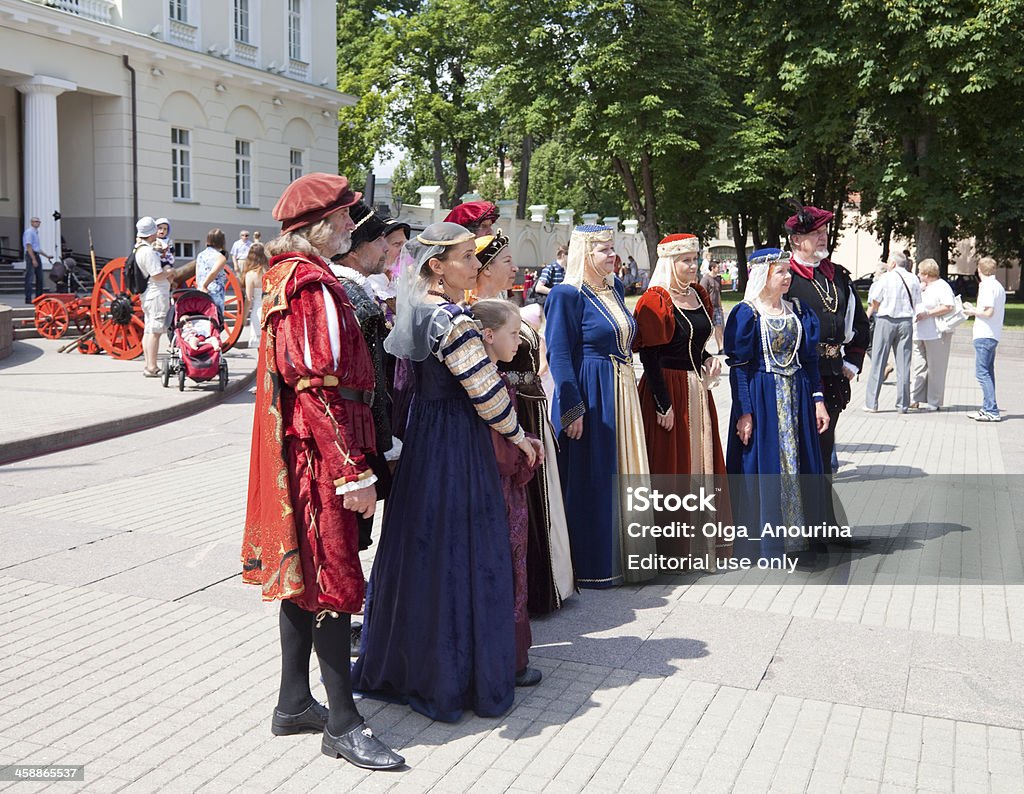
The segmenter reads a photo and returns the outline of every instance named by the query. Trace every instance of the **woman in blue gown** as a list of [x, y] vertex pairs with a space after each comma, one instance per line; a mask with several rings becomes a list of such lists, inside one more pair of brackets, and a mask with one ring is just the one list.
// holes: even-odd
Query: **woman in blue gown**
[[401, 264], [395, 325], [384, 347], [393, 355], [412, 361], [416, 386], [405, 433], [403, 451], [385, 507], [380, 541], [367, 590], [360, 656], [353, 669], [353, 689], [402, 701], [431, 719], [452, 722], [469, 708], [481, 716], [500, 716], [512, 705], [516, 678], [513, 617], [513, 575], [505, 504], [489, 427], [516, 443], [532, 463], [537, 449], [524, 435], [505, 386], [483, 347], [482, 337], [469, 310], [455, 306], [455, 298], [474, 285], [478, 265], [473, 234], [456, 224], [441, 223], [430, 226], [407, 243]]
[[624, 303], [624, 287], [614, 275], [614, 230], [604, 226], [579, 226], [571, 235], [565, 280], [551, 289], [545, 304], [548, 357], [555, 388], [552, 403], [552, 423], [558, 430], [558, 460], [573, 562], [579, 587], [602, 588], [650, 579], [658, 572], [629, 565], [632, 560], [650, 559], [657, 553], [653, 537], [631, 538], [625, 527], [639, 516], [628, 513], [621, 497], [618, 477], [644, 477], [648, 474], [648, 460], [631, 350], [637, 324]]
[[749, 261], [749, 276], [744, 300], [731, 311], [725, 328], [725, 350], [730, 371], [732, 407], [726, 465], [730, 478], [735, 521], [747, 527], [751, 539], [736, 538], [733, 555], [749, 559], [806, 556], [810, 545], [806, 537], [762, 536], [764, 525], [806, 526], [824, 522], [823, 466], [817, 435], [827, 429], [829, 420], [821, 392], [817, 348], [819, 329], [814, 312], [782, 299], [791, 284], [788, 255], [778, 249], [764, 249], [754, 252]]

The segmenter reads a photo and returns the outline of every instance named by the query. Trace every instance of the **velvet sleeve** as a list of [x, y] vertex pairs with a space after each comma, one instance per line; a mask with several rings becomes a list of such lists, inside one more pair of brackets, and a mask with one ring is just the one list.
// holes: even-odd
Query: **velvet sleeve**
[[[336, 388], [323, 385], [324, 376], [334, 376], [341, 363], [332, 347], [326, 324], [327, 308], [321, 284], [315, 283], [299, 290], [289, 302], [289, 311], [279, 314], [275, 334], [275, 357], [277, 370], [286, 385], [295, 390], [297, 410], [293, 419], [294, 432], [314, 445], [320, 454], [325, 472], [339, 489], [351, 491], [377, 481], [356, 441]], [[305, 388], [298, 388], [300, 380], [310, 384]], [[342, 359], [347, 351], [340, 349], [337, 354]]]
[[545, 336], [548, 349], [548, 361], [555, 388], [554, 398], [559, 410], [560, 429], [564, 429], [571, 423], [585, 414], [585, 406], [577, 376], [578, 365], [582, 358], [582, 332], [583, 297], [577, 289], [570, 285], [556, 285], [548, 295], [545, 305], [545, 312], [547, 322]]
[[818, 345], [820, 338], [820, 326], [817, 317], [813, 311], [798, 307], [797, 316], [802, 325], [802, 342], [800, 354], [800, 363], [809, 380], [815, 401], [823, 401], [823, 389], [819, 367]]
[[661, 347], [671, 341], [675, 330], [675, 317], [669, 296], [660, 288], [655, 287], [647, 290], [641, 297], [636, 306], [634, 314], [637, 324], [637, 333], [633, 348], [638, 351], [655, 403], [658, 414], [666, 414], [672, 407], [670, 396], [665, 382], [661, 364]]
[[517, 445], [524, 436], [512, 401], [496, 367], [487, 354], [482, 337], [472, 317], [467, 314], [460, 314], [453, 318], [450, 329], [442, 342], [439, 354], [444, 363], [466, 391], [478, 415], [493, 429]]
[[724, 332], [724, 345], [730, 372], [730, 382], [734, 404], [739, 406], [740, 414], [753, 414], [753, 404], [750, 396], [749, 383], [750, 376], [758, 367], [761, 353], [760, 346], [760, 331], [757, 316], [751, 307], [746, 303], [740, 303], [730, 313]]

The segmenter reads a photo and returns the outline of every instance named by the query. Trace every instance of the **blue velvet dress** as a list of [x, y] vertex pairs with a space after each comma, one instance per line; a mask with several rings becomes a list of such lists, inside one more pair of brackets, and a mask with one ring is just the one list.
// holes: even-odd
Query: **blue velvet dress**
[[[618, 496], [618, 475], [647, 475], [648, 463], [631, 350], [637, 323], [623, 303], [624, 289], [617, 278], [613, 290], [597, 293], [586, 284], [579, 288], [563, 284], [552, 287], [545, 304], [548, 359], [555, 388], [552, 403], [552, 423], [558, 430], [558, 459], [573, 563], [579, 587], [602, 588], [653, 578], [657, 571], [630, 570], [627, 564], [629, 555], [643, 556], [657, 552], [652, 538], [631, 539], [624, 530], [623, 507]], [[574, 441], [565, 434], [565, 428], [582, 415], [583, 437]]]
[[[726, 466], [730, 479], [734, 521], [748, 527], [751, 539], [737, 538], [734, 545], [735, 557], [776, 559], [808, 548], [805, 538], [760, 537], [763, 526], [822, 524], [824, 517], [823, 467], [815, 419], [814, 393], [820, 391], [817, 346], [820, 332], [815, 314], [795, 302], [794, 312], [785, 318], [764, 317], [747, 302], [738, 304], [729, 315], [724, 337], [732, 394]], [[744, 414], [752, 414], [753, 428], [749, 442], [744, 446], [736, 434], [737, 420]]]
[[432, 719], [449, 722], [458, 720], [466, 708], [486, 717], [503, 715], [513, 704], [515, 672], [513, 609], [513, 578], [506, 508], [489, 426], [480, 417], [464, 386], [443, 362], [433, 355], [412, 365], [416, 390], [409, 412], [402, 452], [385, 509], [380, 540], [366, 594], [361, 654], [353, 668], [353, 690], [403, 702]]

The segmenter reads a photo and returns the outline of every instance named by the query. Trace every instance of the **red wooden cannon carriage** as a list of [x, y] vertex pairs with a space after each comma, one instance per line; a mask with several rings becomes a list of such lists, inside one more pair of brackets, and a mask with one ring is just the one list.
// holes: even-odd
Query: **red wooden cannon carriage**
[[[35, 326], [42, 336], [52, 339], [62, 338], [72, 324], [84, 338], [91, 331], [99, 348], [118, 359], [134, 359], [142, 354], [143, 313], [140, 296], [131, 294], [125, 286], [123, 273], [125, 258], [121, 257], [110, 261], [104, 266], [89, 297], [79, 297], [70, 294], [50, 293], [39, 296], [35, 301]], [[238, 339], [246, 322], [244, 314], [244, 292], [240, 282], [230, 266], [226, 266], [227, 282], [225, 289], [223, 350], [229, 349]], [[88, 344], [79, 344], [79, 351], [90, 353]], [[195, 285], [193, 276], [184, 283], [189, 286]]]

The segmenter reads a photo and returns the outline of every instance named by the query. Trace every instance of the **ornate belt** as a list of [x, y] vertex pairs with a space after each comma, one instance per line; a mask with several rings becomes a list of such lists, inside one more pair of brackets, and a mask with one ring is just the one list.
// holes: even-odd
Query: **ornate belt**
[[539, 377], [536, 373], [530, 372], [508, 371], [504, 373], [511, 385], [533, 385], [539, 382]]
[[342, 399], [365, 404], [369, 406], [373, 403], [373, 392], [353, 389], [346, 387], [338, 387], [339, 381], [337, 377], [332, 375], [326, 375], [321, 378], [317, 377], [306, 377], [300, 378], [295, 387], [296, 393], [311, 388], [323, 387], [328, 388], [335, 388], [336, 392]]
[[842, 358], [842, 344], [824, 343], [819, 343], [818, 346], [819, 357], [823, 358], [834, 359]]
[[326, 387], [337, 387], [339, 383], [338, 377], [331, 375], [326, 375], [321, 378], [319, 377], [301, 377], [296, 384], [295, 389], [298, 393], [309, 388]]

